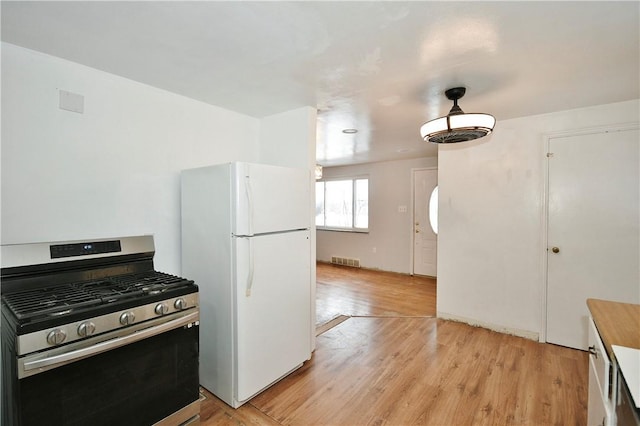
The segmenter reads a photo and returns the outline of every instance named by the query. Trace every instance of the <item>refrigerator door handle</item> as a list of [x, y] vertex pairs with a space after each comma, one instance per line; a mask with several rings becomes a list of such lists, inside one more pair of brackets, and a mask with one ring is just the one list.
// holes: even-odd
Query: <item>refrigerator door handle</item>
[[252, 243], [251, 238], [247, 238], [248, 248], [248, 254], [249, 268], [247, 281], [246, 288], [246, 297], [250, 297], [252, 289], [254, 274], [254, 259], [252, 247]]
[[253, 235], [253, 213], [252, 194], [250, 178], [250, 175], [246, 174], [245, 177], [245, 193], [247, 198], [248, 216], [248, 235], [251, 236]]

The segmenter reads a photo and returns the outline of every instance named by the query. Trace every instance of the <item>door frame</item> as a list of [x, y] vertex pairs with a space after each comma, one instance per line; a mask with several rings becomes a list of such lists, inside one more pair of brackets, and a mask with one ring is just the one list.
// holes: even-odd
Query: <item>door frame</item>
[[542, 233], [541, 245], [542, 260], [541, 265], [542, 271], [540, 317], [540, 325], [539, 342], [547, 343], [547, 312], [548, 280], [548, 238], [549, 194], [549, 159], [554, 155], [550, 151], [550, 144], [553, 139], [576, 136], [627, 131], [632, 130], [640, 130], [640, 123], [635, 122], [608, 125], [546, 133], [542, 136], [544, 150], [543, 154], [547, 158], [544, 162], [542, 199], [541, 205]]
[[411, 234], [410, 243], [410, 266], [409, 264], [410, 275], [413, 276], [414, 275], [415, 253], [415, 234], [414, 229], [415, 219], [415, 178], [416, 172], [420, 171], [431, 170], [438, 170], [438, 166], [432, 166], [426, 167], [411, 168], [411, 215], [410, 230]]

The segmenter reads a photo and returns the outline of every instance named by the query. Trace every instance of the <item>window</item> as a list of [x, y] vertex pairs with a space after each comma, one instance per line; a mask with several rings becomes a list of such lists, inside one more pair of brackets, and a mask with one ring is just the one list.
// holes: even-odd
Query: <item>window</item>
[[327, 229], [353, 231], [368, 231], [368, 178], [355, 178], [353, 179], [331, 180], [316, 182], [316, 226], [321, 229]]
[[437, 236], [438, 232], [438, 186], [436, 186], [433, 191], [430, 197], [429, 204], [429, 218], [431, 227], [433, 231]]

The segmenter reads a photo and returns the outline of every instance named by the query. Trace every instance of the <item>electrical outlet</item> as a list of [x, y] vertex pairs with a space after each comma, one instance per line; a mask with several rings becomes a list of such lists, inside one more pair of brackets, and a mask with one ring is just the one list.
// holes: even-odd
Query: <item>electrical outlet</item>
[[407, 206], [405, 205], [399, 205], [398, 208], [398, 212], [401, 213], [406, 213], [407, 211]]

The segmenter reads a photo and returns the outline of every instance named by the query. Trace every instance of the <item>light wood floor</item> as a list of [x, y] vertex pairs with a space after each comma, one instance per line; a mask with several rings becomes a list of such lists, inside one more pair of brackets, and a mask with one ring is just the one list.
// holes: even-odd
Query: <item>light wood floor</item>
[[402, 317], [411, 316], [427, 317], [436, 315], [436, 280], [431, 278], [331, 265], [326, 263], [317, 263], [317, 270], [316, 325], [322, 324], [339, 315], [358, 316], [398, 316]]
[[[202, 425], [419, 425], [585, 425], [586, 419], [588, 357], [585, 352], [554, 346], [431, 317], [435, 311], [435, 283], [428, 279], [318, 264], [318, 307], [328, 312], [318, 318], [332, 318], [341, 308], [347, 319], [318, 336], [316, 349], [311, 360], [298, 370], [235, 411], [206, 391], [201, 411]], [[347, 294], [346, 300], [332, 300], [336, 294]]]

